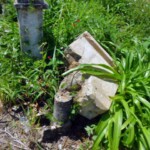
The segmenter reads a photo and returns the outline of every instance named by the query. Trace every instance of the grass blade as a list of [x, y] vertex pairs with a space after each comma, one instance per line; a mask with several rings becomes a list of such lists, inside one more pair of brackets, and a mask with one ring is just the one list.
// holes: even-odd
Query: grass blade
[[144, 105], [150, 109], [150, 102], [149, 102], [145, 99], [141, 97], [138, 97], [140, 102], [144, 104]]
[[108, 126], [110, 122], [109, 117], [110, 119], [110, 115], [108, 114], [106, 114], [100, 121], [97, 126], [96, 130], [95, 131], [97, 135], [96, 141], [95, 139], [92, 149], [93, 150], [99, 150], [100, 146], [100, 144], [106, 133], [108, 129]]
[[119, 145], [121, 136], [121, 130], [123, 118], [123, 114], [122, 109], [120, 109], [116, 112], [115, 113], [113, 121], [113, 136], [111, 140], [112, 141], [110, 150], [111, 149], [112, 150], [118, 150], [119, 149]]

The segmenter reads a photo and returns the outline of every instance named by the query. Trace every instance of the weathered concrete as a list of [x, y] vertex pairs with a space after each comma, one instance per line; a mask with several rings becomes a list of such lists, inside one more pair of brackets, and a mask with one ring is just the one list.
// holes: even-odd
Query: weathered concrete
[[103, 113], [110, 109], [111, 101], [109, 97], [110, 96], [114, 96], [116, 91], [116, 84], [112, 83], [108, 82], [110, 81], [103, 80], [93, 76], [92, 76], [86, 80], [82, 86], [82, 88], [77, 95], [75, 99], [81, 105], [80, 114], [84, 116], [89, 119], [91, 119], [97, 116], [98, 115]]
[[[71, 59], [73, 62], [73, 57], [74, 59], [74, 60], [82, 64], [102, 64], [113, 65], [113, 61], [111, 57], [109, 55], [96, 41], [88, 32], [85, 32], [79, 36], [74, 42], [70, 44], [68, 48], [65, 52], [67, 60], [71, 63]], [[72, 59], [71, 58], [69, 57], [72, 57]]]
[[56, 121], [60, 122], [65, 123], [68, 121], [71, 109], [72, 103], [72, 95], [71, 97], [70, 92], [66, 91], [60, 91], [55, 95], [54, 108], [53, 115], [56, 120]]
[[20, 29], [21, 43], [21, 50], [27, 53], [31, 56], [35, 57], [40, 58], [42, 57], [41, 52], [41, 48], [43, 33], [42, 26], [43, 20], [42, 9], [47, 8], [47, 4], [45, 4], [43, 0], [37, 0], [33, 1], [29, 0], [16, 0], [14, 4], [17, 10]]
[[[81, 107], [80, 112], [80, 114], [89, 119], [91, 119], [97, 116], [98, 115], [103, 113], [109, 110], [111, 103], [110, 96], [114, 96], [117, 90], [118, 86], [117, 84], [110, 81], [105, 80], [94, 77], [92, 76], [87, 79], [85, 79], [84, 83], [80, 84], [81, 85], [81, 89], [76, 93], [78, 94], [74, 97], [74, 101], [78, 102]], [[88, 32], [85, 32], [77, 38], [74, 42], [70, 44], [68, 48], [65, 52], [66, 56], [66, 58], [71, 67], [72, 69], [72, 64], [77, 64], [77, 62], [81, 64], [105, 64], [111, 66], [113, 65], [113, 61], [111, 57], [109, 55], [95, 40]], [[64, 77], [66, 78], [62, 81], [68, 85], [66, 87], [68, 88], [71, 83], [71, 82], [76, 80], [73, 75], [74, 74], [70, 74], [69, 77]], [[72, 85], [78, 85], [77, 82], [73, 82], [74, 84]], [[78, 83], [81, 78], [82, 77], [78, 78]], [[73, 78], [72, 79], [72, 80], [69, 79]]]

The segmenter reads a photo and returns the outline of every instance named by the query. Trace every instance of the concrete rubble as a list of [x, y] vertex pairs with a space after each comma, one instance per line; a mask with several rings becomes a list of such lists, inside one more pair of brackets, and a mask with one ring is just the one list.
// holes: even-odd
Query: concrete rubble
[[[70, 92], [76, 92], [73, 99], [75, 103], [76, 101], [81, 107], [80, 106], [80, 111], [79, 113], [83, 116], [89, 119], [91, 119], [109, 110], [111, 103], [110, 96], [114, 96], [117, 90], [118, 86], [117, 84], [107, 80], [102, 79], [92, 76], [84, 76], [79, 72], [74, 72], [65, 77], [60, 86], [59, 92], [60, 91], [66, 90]], [[113, 61], [111, 57], [109, 55], [95, 40], [88, 32], [85, 32], [81, 35], [72, 43], [69, 46], [65, 51], [66, 58], [69, 64], [69, 68], [72, 68], [80, 64], [105, 64], [111, 66], [113, 65]]]

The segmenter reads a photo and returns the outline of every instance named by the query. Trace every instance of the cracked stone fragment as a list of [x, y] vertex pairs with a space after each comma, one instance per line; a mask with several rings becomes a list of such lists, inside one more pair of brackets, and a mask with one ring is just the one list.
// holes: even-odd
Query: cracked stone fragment
[[[79, 91], [73, 101], [77, 101], [80, 105], [81, 106], [80, 113], [83, 116], [89, 119], [91, 119], [109, 110], [111, 103], [110, 96], [114, 96], [117, 90], [118, 86], [117, 84], [111, 81], [106, 80], [91, 76], [87, 79], [85, 81], [82, 85], [80, 91]], [[111, 57], [109, 55], [96, 41], [88, 32], [85, 32], [79, 36], [74, 42], [70, 44], [68, 48], [65, 52], [67, 57], [66, 57], [71, 67], [74, 62], [78, 62], [80, 64], [105, 64], [111, 66], [113, 66], [113, 61]], [[70, 76], [74, 77], [71, 75], [70, 75]]]
[[110, 100], [109, 96], [114, 96], [116, 91], [116, 84], [112, 83], [111, 85], [110, 82], [110, 81], [103, 80], [93, 76], [90, 77], [90, 78], [86, 80], [82, 86], [82, 88], [76, 97], [76, 101], [79, 102], [80, 106], [81, 106], [80, 113], [83, 116], [89, 119], [91, 119], [109, 110], [111, 104], [111, 100]]
[[[81, 107], [80, 112], [81, 115], [89, 119], [91, 119], [109, 110], [111, 103], [110, 97], [115, 95], [116, 91], [117, 91], [118, 85], [115, 83], [111, 81], [102, 79], [92, 76], [87, 76], [84, 81], [83, 79], [82, 81], [82, 73], [78, 72], [74, 72], [65, 77], [61, 84], [60, 89], [60, 90], [64, 89], [69, 91], [70, 92], [71, 87], [75, 85], [80, 85], [80, 89], [76, 89], [76, 93], [77, 93], [73, 98], [74, 101], [79, 103]], [[71, 43], [65, 51], [66, 58], [69, 64], [69, 68], [73, 68], [75, 66], [79, 64], [105, 64], [109, 66], [113, 66], [113, 60], [110, 56], [96, 41], [90, 34], [86, 31], [78, 37], [75, 41]]]
[[[68, 49], [65, 50], [66, 58], [70, 64], [73, 61], [76, 61], [82, 64], [93, 64], [91, 63], [98, 64], [102, 64], [113, 65], [113, 61], [111, 57], [109, 55], [96, 41], [90, 34], [86, 31], [77, 38], [74, 42], [69, 45]], [[74, 60], [73, 59], [74, 57]]]

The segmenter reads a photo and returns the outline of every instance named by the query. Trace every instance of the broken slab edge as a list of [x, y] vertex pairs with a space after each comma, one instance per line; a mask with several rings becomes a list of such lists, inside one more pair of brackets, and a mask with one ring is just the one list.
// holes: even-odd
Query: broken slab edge
[[109, 65], [113, 66], [114, 64], [112, 59], [109, 55], [102, 47], [101, 45], [100, 47], [100, 45], [92, 36], [89, 32], [85, 31], [85, 32], [78, 37], [78, 38], [83, 37], [85, 37], [89, 43], [93, 46], [98, 53], [107, 61]]

